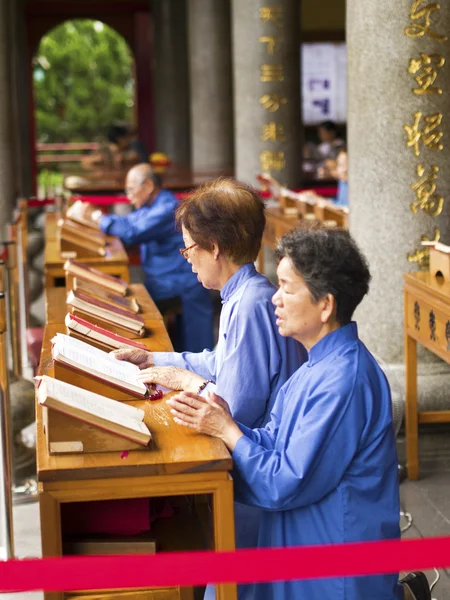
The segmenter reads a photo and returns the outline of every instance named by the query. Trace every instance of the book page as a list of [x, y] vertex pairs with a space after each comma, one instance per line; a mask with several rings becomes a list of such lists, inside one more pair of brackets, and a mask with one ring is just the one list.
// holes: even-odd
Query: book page
[[34, 377], [38, 390], [38, 397], [40, 402], [47, 397], [50, 397], [72, 406], [81, 408], [86, 407], [93, 406], [97, 407], [96, 410], [101, 411], [102, 415], [99, 413], [92, 413], [101, 416], [108, 414], [116, 415], [114, 420], [125, 418], [135, 421], [143, 421], [145, 414], [144, 410], [109, 398], [48, 376]]
[[85, 370], [101, 374], [106, 380], [109, 378], [131, 385], [145, 393], [147, 387], [136, 379], [140, 369], [136, 365], [123, 361], [118, 361], [106, 352], [93, 347], [82, 341], [64, 334], [58, 333], [52, 340], [54, 343], [52, 350], [52, 355], [54, 358], [59, 354], [68, 359], [75, 365], [79, 366]]

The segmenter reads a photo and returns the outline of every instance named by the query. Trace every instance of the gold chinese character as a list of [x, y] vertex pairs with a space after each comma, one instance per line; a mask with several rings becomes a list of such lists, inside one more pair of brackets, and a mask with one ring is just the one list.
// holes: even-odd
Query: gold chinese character
[[407, 147], [413, 147], [415, 156], [419, 156], [420, 154], [419, 142], [422, 141], [422, 143], [430, 149], [435, 150], [443, 150], [443, 144], [439, 142], [444, 134], [440, 131], [435, 131], [440, 125], [443, 117], [442, 113], [437, 113], [424, 117], [425, 126], [421, 132], [419, 129], [419, 123], [423, 113], [419, 111], [414, 114], [414, 123], [412, 126], [404, 125], [404, 129], [407, 134]]
[[[407, 254], [407, 258], [408, 262], [417, 262], [420, 269], [429, 269], [429, 261], [430, 247], [422, 247], [414, 252]], [[440, 231], [437, 227], [434, 230], [434, 237], [433, 241], [438, 242], [440, 238]], [[427, 236], [423, 235], [421, 237], [421, 241], [431, 241]]]
[[266, 43], [267, 45], [267, 51], [269, 55], [273, 55], [278, 48], [278, 45], [281, 44], [281, 43], [278, 36], [260, 36], [258, 40], [262, 43]]
[[409, 74], [416, 75], [414, 79], [415, 79], [419, 87], [412, 90], [416, 95], [435, 94], [442, 94], [442, 89], [437, 87], [432, 87], [437, 77], [437, 69], [442, 67], [445, 62], [445, 58], [437, 54], [428, 55], [424, 53], [420, 53], [420, 59], [410, 59], [408, 70]]
[[281, 96], [277, 94], [265, 94], [258, 100], [264, 109], [273, 112], [277, 112], [282, 104], [287, 104], [287, 98]]
[[415, 192], [416, 200], [410, 207], [412, 212], [417, 213], [418, 210], [424, 210], [431, 216], [439, 216], [442, 211], [444, 203], [444, 198], [440, 196], [436, 193], [436, 183], [439, 167], [433, 164], [429, 173], [425, 175], [425, 169], [422, 164], [419, 164], [416, 169], [418, 177], [420, 177], [419, 181], [411, 185], [410, 188]]
[[277, 124], [273, 121], [269, 123], [264, 125], [263, 126], [263, 132], [260, 139], [263, 141], [284, 142], [286, 138], [283, 125]]
[[280, 172], [285, 168], [285, 156], [284, 152], [276, 151], [262, 151], [259, 156], [260, 160], [261, 170], [265, 172], [274, 170]]
[[276, 6], [274, 7], [260, 7], [260, 18], [262, 23], [266, 23], [270, 22], [274, 23], [278, 27], [283, 27], [283, 11], [282, 7]]
[[284, 81], [283, 66], [281, 65], [269, 65], [265, 64], [260, 67], [261, 68], [260, 81], [263, 82], [279, 82]]
[[431, 13], [434, 11], [438, 11], [442, 8], [439, 3], [434, 2], [423, 7], [419, 8], [422, 3], [427, 0], [414, 0], [410, 10], [410, 19], [413, 21], [417, 21], [423, 19], [422, 23], [414, 23], [404, 29], [405, 34], [409, 37], [414, 38], [419, 37], [423, 37], [425, 34], [441, 42], [448, 40], [447, 36], [441, 35], [435, 32], [430, 29], [431, 25], [430, 21], [431, 19]]

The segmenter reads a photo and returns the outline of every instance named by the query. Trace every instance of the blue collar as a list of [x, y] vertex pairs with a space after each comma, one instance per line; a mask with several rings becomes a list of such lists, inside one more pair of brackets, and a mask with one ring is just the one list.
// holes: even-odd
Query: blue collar
[[231, 278], [229, 279], [220, 292], [222, 302], [226, 302], [235, 292], [235, 291], [241, 287], [241, 285], [256, 274], [256, 270], [253, 263], [247, 263], [240, 268], [237, 272], [233, 274]]
[[310, 351], [309, 354], [308, 366], [312, 366], [325, 358], [331, 353], [340, 347], [348, 343], [357, 341], [358, 339], [357, 322], [352, 322], [328, 334], [313, 346]]

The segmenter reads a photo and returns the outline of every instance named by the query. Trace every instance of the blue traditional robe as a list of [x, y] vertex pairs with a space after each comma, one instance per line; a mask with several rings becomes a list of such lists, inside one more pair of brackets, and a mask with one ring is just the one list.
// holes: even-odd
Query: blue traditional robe
[[[311, 349], [308, 360], [281, 389], [273, 409], [270, 422], [263, 429], [252, 429], [240, 424], [244, 435], [237, 443], [233, 452], [235, 489], [236, 500], [262, 508], [259, 547], [274, 547], [327, 544], [399, 538], [399, 512], [398, 465], [392, 421], [390, 392], [388, 382], [375, 360], [358, 338], [356, 323], [351, 323], [327, 335]], [[395, 575], [280, 582], [255, 586], [253, 600], [400, 600], [404, 595]]]
[[140, 244], [141, 265], [146, 275], [145, 285], [153, 299], [157, 302], [168, 298], [181, 297], [183, 311], [182, 320], [182, 333], [180, 345], [183, 349], [198, 351], [213, 347], [213, 308], [210, 293], [198, 281], [189, 264], [181, 255], [179, 251], [184, 245], [181, 233], [176, 230], [174, 216], [178, 201], [169, 190], [161, 190], [151, 205], [141, 207], [125, 216], [113, 215], [105, 215], [101, 217], [99, 225], [104, 233], [118, 237], [127, 245]]
[[[229, 280], [221, 291], [223, 307], [220, 318], [219, 340], [215, 351], [204, 351], [200, 353], [153, 353], [155, 365], [174, 365], [187, 369], [215, 382], [216, 393], [228, 401], [233, 417], [249, 427], [263, 426], [268, 420], [277, 394], [283, 385], [305, 360], [307, 355], [303, 347], [293, 340], [279, 335], [273, 305], [271, 301], [276, 289], [265, 277], [257, 272], [253, 264], [249, 263], [240, 268]], [[240, 548], [256, 547], [257, 543], [260, 511], [236, 502], [235, 507], [236, 535], [236, 545]], [[245, 586], [240, 586], [239, 599], [247, 598]], [[209, 589], [205, 598], [213, 598], [213, 591]]]

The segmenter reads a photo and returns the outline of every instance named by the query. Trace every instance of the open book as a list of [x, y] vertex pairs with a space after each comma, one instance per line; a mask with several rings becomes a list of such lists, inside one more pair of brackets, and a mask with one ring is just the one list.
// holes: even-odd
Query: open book
[[120, 348], [134, 348], [148, 350], [145, 345], [114, 333], [106, 329], [91, 323], [89, 321], [68, 312], [65, 318], [65, 324], [69, 331], [69, 334], [87, 343], [94, 342], [98, 344], [106, 351], [111, 351]]
[[151, 439], [151, 434], [144, 422], [145, 412], [141, 409], [113, 400], [47, 376], [36, 377], [37, 393], [38, 402], [45, 407], [59, 411], [65, 414], [142, 445], [147, 445]]
[[[137, 377], [140, 371], [138, 367], [134, 364], [116, 359], [108, 353], [93, 347], [82, 341], [64, 334], [57, 333], [52, 339], [52, 357], [54, 361], [81, 373], [85, 373], [109, 386], [113, 386], [139, 398], [155, 398], [156, 385], [141, 383]], [[159, 398], [162, 395], [156, 392]]]
[[73, 289], [89, 296], [118, 308], [134, 313], [139, 313], [139, 305], [135, 298], [131, 297], [124, 297], [113, 293], [93, 283], [80, 278], [75, 277], [73, 280]]
[[67, 260], [64, 265], [64, 270], [71, 275], [91, 282], [97, 284], [110, 291], [121, 296], [125, 296], [127, 292], [128, 286], [127, 282], [118, 278], [114, 277], [83, 263], [73, 260]]
[[[85, 204], [81, 200], [77, 200], [68, 208], [66, 212], [66, 216], [72, 220], [84, 226], [94, 230], [99, 231], [98, 223], [94, 222], [89, 216], [82, 216], [85, 208]], [[93, 210], [91, 207], [91, 213]]]
[[123, 309], [119, 308], [108, 303], [88, 295], [78, 290], [71, 290], [67, 297], [67, 304], [72, 307], [88, 315], [99, 318], [106, 322], [133, 332], [135, 336], [143, 336], [145, 333], [144, 320], [142, 316]]

